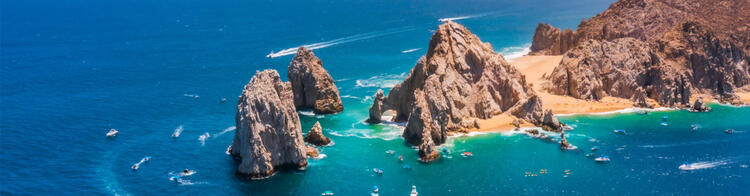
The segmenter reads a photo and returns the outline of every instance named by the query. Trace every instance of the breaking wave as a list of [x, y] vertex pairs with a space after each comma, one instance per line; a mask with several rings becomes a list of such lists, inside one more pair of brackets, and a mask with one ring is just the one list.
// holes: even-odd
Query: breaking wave
[[405, 78], [406, 78], [406, 73], [402, 73], [397, 75], [393, 74], [374, 76], [367, 79], [356, 80], [356, 87], [360, 87], [365, 88], [369, 87], [386, 88], [391, 88], [398, 84], [399, 83]]
[[[359, 34], [322, 42], [304, 45], [302, 46], [310, 50], [318, 49], [345, 43], [351, 42], [373, 38], [398, 33], [410, 31], [417, 29], [414, 27], [405, 27], [403, 28], [399, 28], [381, 31]], [[266, 57], [270, 58], [274, 58], [294, 54], [296, 54], [297, 50], [299, 46], [295, 47], [289, 48], [276, 52], [269, 53]]]
[[528, 54], [530, 52], [530, 48], [531, 44], [529, 43], [524, 45], [519, 47], [520, 46], [507, 47], [503, 48], [499, 53], [501, 53], [506, 59], [507, 60], [511, 61], [515, 59], [523, 56]]

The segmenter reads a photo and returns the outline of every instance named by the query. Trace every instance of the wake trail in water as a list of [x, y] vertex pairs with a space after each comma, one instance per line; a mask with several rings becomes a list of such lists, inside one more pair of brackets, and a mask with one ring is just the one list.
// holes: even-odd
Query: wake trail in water
[[208, 132], [204, 133], [205, 134], [199, 136], [198, 140], [201, 142], [202, 146], [206, 146], [205, 145], [206, 138], [207, 139], [211, 137], [209, 133]]
[[215, 135], [212, 137], [216, 138], [222, 135], [231, 131], [234, 131], [236, 128], [236, 126], [232, 126], [230, 127], [229, 127], [225, 129], [217, 134], [213, 134]]
[[[404, 32], [411, 31], [417, 29], [414, 27], [403, 27], [405, 28], [400, 28], [373, 32], [354, 35], [323, 42], [316, 43], [304, 45], [301, 46], [311, 50], [319, 49], [341, 44], [346, 43], [368, 39], [378, 37]], [[296, 54], [299, 46], [296, 47], [284, 49], [278, 52], [272, 52], [265, 57], [271, 58], [275, 58], [292, 54]]]
[[732, 139], [723, 139], [719, 140], [706, 140], [687, 142], [670, 144], [650, 145], [642, 145], [638, 147], [645, 148], [665, 148], [669, 147], [688, 146], [702, 144], [710, 144], [720, 142], [728, 142], [734, 140]]
[[177, 127], [174, 131], [172, 135], [172, 137], [176, 138], [180, 136], [183, 130], [183, 125], [181, 125]]
[[726, 165], [731, 163], [730, 160], [721, 160], [717, 161], [707, 161], [692, 163], [685, 163], [677, 167], [681, 170], [685, 170], [686, 171], [691, 170], [695, 170], [713, 168], [719, 166]]

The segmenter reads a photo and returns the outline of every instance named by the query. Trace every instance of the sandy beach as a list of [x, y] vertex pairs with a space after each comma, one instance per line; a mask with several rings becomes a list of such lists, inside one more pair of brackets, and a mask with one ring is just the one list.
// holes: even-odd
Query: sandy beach
[[[597, 113], [615, 111], [633, 107], [633, 102], [627, 99], [614, 97], [606, 97], [599, 101], [593, 101], [578, 99], [566, 96], [556, 95], [545, 92], [542, 88], [542, 83], [546, 81], [543, 76], [552, 72], [562, 59], [562, 56], [525, 56], [514, 59], [510, 63], [526, 76], [527, 83], [530, 83], [542, 100], [544, 109], [550, 109], [557, 115], [576, 114]], [[478, 121], [480, 128], [467, 130], [480, 132], [491, 131], [508, 131], [516, 128], [511, 124], [516, 118], [509, 114], [504, 113], [491, 118]], [[520, 127], [534, 127], [529, 123], [525, 123]]]

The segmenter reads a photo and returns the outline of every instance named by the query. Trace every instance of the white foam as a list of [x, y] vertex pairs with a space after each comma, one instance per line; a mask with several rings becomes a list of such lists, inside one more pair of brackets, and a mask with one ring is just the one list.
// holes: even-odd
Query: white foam
[[314, 157], [310, 157], [315, 160], [319, 160], [324, 158], [328, 156], [327, 155], [322, 153], [320, 153], [316, 156]]
[[414, 52], [421, 49], [422, 48], [412, 48], [414, 49], [410, 49], [401, 51], [401, 53], [409, 53]]
[[172, 137], [176, 137], [175, 138], [180, 136], [182, 131], [183, 131], [183, 125], [179, 125], [174, 131], [172, 135]]
[[199, 136], [198, 140], [201, 142], [202, 146], [206, 146], [205, 145], [206, 138], [207, 139], [211, 137], [209, 133], [207, 132]]
[[507, 60], [512, 62], [515, 59], [523, 56], [528, 54], [531, 50], [530, 49], [531, 44], [529, 43], [524, 45], [519, 47], [520, 46], [507, 47], [503, 48], [499, 53], [501, 53], [506, 59]]
[[579, 113], [559, 114], [555, 114], [555, 116], [565, 116], [586, 115], [606, 115], [615, 114], [634, 113], [640, 111], [647, 111], [651, 112], [656, 111], [668, 111], [679, 110], [679, 108], [660, 107], [658, 108], [639, 108], [634, 107], [630, 108], [627, 108], [619, 110], [603, 112], [593, 113]]
[[344, 95], [340, 97], [342, 98], [346, 98], [357, 99], [362, 99], [360, 97], [348, 95]]
[[368, 88], [368, 87], [387, 88], [392, 88], [406, 78], [406, 73], [402, 73], [400, 74], [387, 74], [383, 75], [373, 76], [367, 79], [362, 79], [356, 80], [356, 82], [355, 87]]
[[198, 98], [200, 97], [196, 94], [183, 94], [183, 96], [194, 98]]
[[[400, 28], [373, 32], [354, 35], [336, 39], [312, 44], [302, 45], [304, 47], [310, 50], [319, 49], [328, 47], [340, 44], [362, 40], [383, 36], [398, 33], [414, 30], [417, 28], [411, 27], [403, 27], [405, 28]], [[270, 58], [274, 58], [294, 54], [296, 54], [299, 46], [295, 47], [284, 49], [278, 52], [273, 52], [269, 53], [266, 57]]]
[[708, 162], [708, 161], [692, 163], [688, 164], [683, 164], [678, 167], [681, 170], [693, 170], [706, 169], [729, 164], [729, 160], [720, 160], [718, 161], [714, 161]]
[[325, 115], [321, 115], [315, 114], [312, 110], [306, 109], [304, 110], [298, 110], [298, 112], [300, 115], [312, 117], [319, 118], [323, 118], [324, 116]]
[[215, 135], [212, 137], [216, 138], [222, 135], [231, 131], [234, 131], [236, 128], [236, 126], [231, 126], [227, 128], [217, 134], [213, 134]]

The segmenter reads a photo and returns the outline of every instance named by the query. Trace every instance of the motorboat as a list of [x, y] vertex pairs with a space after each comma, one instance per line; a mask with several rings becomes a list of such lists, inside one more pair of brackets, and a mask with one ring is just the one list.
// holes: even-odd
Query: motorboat
[[610, 162], [610, 158], [607, 156], [602, 156], [595, 158], [595, 161], [601, 163], [608, 163]]
[[325, 196], [333, 196], [334, 194], [332, 191], [328, 190], [324, 192], [320, 195]]
[[472, 157], [473, 155], [473, 153], [469, 152], [463, 152], [461, 155], [464, 157]]
[[375, 168], [374, 167], [373, 172], [377, 174], [381, 174], [382, 176], [383, 172], [383, 171], [377, 168]]
[[412, 192], [411, 190], [410, 196], [418, 196], [418, 192], [417, 191], [416, 186], [413, 185], [412, 188]]
[[736, 131], [733, 129], [727, 129], [723, 131], [727, 134], [732, 134]]
[[113, 137], [117, 135], [118, 133], [119, 132], [115, 129], [110, 129], [106, 135], [106, 137]]
[[626, 134], [625, 130], [620, 129], [616, 129], [615, 128], [614, 133], [622, 134]]
[[599, 148], [599, 146], [593, 146], [591, 149], [591, 151], [597, 151]]

